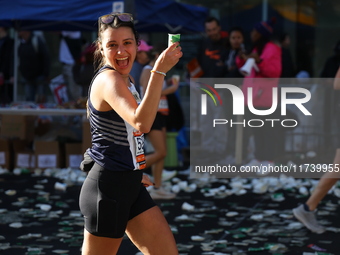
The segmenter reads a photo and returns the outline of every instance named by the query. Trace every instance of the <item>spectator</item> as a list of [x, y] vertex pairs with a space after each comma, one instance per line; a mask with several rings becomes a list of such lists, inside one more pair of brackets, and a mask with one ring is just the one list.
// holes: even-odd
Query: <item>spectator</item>
[[150, 62], [150, 59], [149, 52], [153, 47], [148, 45], [144, 40], [141, 40], [138, 49], [135, 62], [134, 63], [131, 71], [130, 74], [134, 79], [135, 81], [135, 86], [138, 93], [141, 93], [140, 86], [140, 78], [143, 68], [146, 64]]
[[[227, 57], [225, 63], [227, 69], [226, 78], [235, 78], [229, 81], [234, 85], [241, 86], [242, 82], [243, 75], [239, 71], [239, 69], [236, 64], [236, 56], [240, 54], [241, 51], [244, 51], [244, 33], [242, 27], [232, 27], [229, 31], [229, 35], [227, 45]], [[236, 133], [236, 129], [235, 125], [233, 126], [228, 126], [227, 135], [227, 163], [231, 164], [235, 163], [235, 158]], [[233, 101], [231, 93], [225, 93], [224, 108], [226, 115], [226, 119], [230, 120], [231, 119], [235, 122], [237, 122], [237, 116], [233, 116], [232, 109], [233, 111]]]
[[14, 62], [13, 64], [14, 56], [14, 40], [8, 36], [8, 28], [4, 27], [0, 27], [0, 104], [7, 104], [13, 101], [13, 83], [14, 79], [13, 76], [13, 72]]
[[281, 47], [282, 53], [282, 68], [281, 77], [284, 78], [290, 78], [295, 77], [295, 67], [289, 48], [291, 41], [290, 42], [290, 37], [288, 34], [284, 33], [280, 38], [279, 43]]
[[205, 22], [205, 30], [207, 37], [203, 41], [200, 49], [199, 50], [197, 60], [203, 71], [203, 77], [214, 77], [214, 78], [226, 76], [227, 70], [225, 63], [227, 56], [227, 51], [226, 47], [228, 38], [221, 36], [221, 29], [219, 20], [213, 17], [208, 17]]
[[94, 63], [94, 59], [95, 45], [93, 44], [89, 44], [91, 45], [86, 46], [84, 50], [81, 55], [81, 60], [73, 66], [73, 75], [75, 83], [80, 85], [82, 88], [82, 97], [87, 97], [88, 92], [88, 88], [90, 84], [94, 74], [95, 68]]
[[[330, 171], [323, 175], [312, 194], [305, 203], [293, 209], [293, 213], [296, 218], [306, 226], [310, 231], [320, 234], [325, 232], [325, 227], [319, 224], [316, 218], [316, 209], [318, 205], [328, 192], [337, 182], [340, 178], [339, 170], [340, 160], [340, 136], [338, 131], [338, 139], [337, 146], [335, 156], [333, 162], [332, 169], [333, 170], [329, 169]], [[338, 70], [335, 76], [334, 83], [334, 90], [340, 90], [340, 67], [338, 67]], [[337, 111], [335, 115], [338, 130], [340, 126], [339, 105], [336, 109]]]
[[[187, 66], [189, 73], [191, 77], [210, 78], [219, 78], [226, 77], [227, 69], [225, 62], [227, 58], [227, 44], [228, 38], [226, 37], [226, 33], [221, 33], [221, 28], [219, 20], [214, 17], [208, 17], [204, 22], [206, 37], [202, 41], [198, 49], [197, 57], [190, 61]], [[226, 151], [227, 141], [228, 143], [227, 129], [223, 130], [223, 134], [216, 132], [211, 133], [205, 131], [211, 128], [210, 124], [206, 117], [214, 119], [214, 118], [218, 118], [222, 115], [225, 116], [226, 106], [214, 108], [211, 115], [207, 116], [201, 115], [197, 115], [197, 123], [190, 128], [200, 131], [200, 146], [208, 149], [212, 156], [216, 156], [218, 151], [218, 157], [222, 158], [229, 157]], [[208, 102], [207, 107], [209, 108], [213, 107]], [[193, 107], [200, 107], [202, 106], [197, 104]], [[218, 142], [222, 146], [215, 146]], [[209, 113], [210, 109], [208, 109]]]
[[[172, 86], [168, 86], [166, 81], [163, 82], [163, 88], [161, 93], [161, 97], [159, 105], [157, 114], [150, 131], [147, 136], [151, 143], [154, 149], [154, 152], [146, 156], [147, 165], [152, 167], [152, 172], [154, 179], [154, 187], [150, 189], [150, 194], [153, 199], [173, 199], [176, 195], [163, 189], [162, 184], [162, 176], [164, 165], [164, 160], [167, 154], [166, 147], [166, 119], [169, 112], [169, 108], [167, 98], [166, 96], [175, 92], [178, 88], [179, 84], [178, 80], [172, 79]], [[156, 61], [162, 52], [166, 47], [159, 46], [152, 50], [152, 59], [143, 69], [141, 75], [140, 82], [142, 94], [146, 91], [148, 86], [151, 74], [150, 70], [151, 71], [154, 67]]]
[[46, 91], [45, 87], [48, 86], [49, 79], [50, 65], [50, 59], [48, 49], [45, 43], [41, 37], [33, 34], [31, 31], [25, 31], [23, 30], [19, 32], [20, 43], [18, 51], [19, 60], [20, 62], [19, 69], [24, 82], [26, 99], [28, 101], [43, 102], [47, 99], [45, 95]]
[[73, 66], [80, 61], [82, 48], [81, 33], [80, 31], [61, 31], [61, 38], [59, 50], [59, 60], [62, 65], [62, 72], [68, 91], [69, 100], [76, 101], [82, 94], [81, 90], [82, 90], [81, 86], [80, 86], [75, 82], [73, 74]]
[[232, 78], [243, 78], [243, 76], [239, 71], [239, 69], [236, 64], [236, 57], [241, 51], [245, 51], [244, 40], [244, 32], [242, 28], [240, 27], [234, 27], [230, 29], [229, 34], [228, 46], [226, 63], [227, 69], [227, 77]]
[[[252, 88], [252, 102], [255, 109], [260, 110], [266, 110], [271, 108], [272, 104], [272, 89], [278, 87], [279, 79], [267, 79], [270, 78], [280, 78], [282, 66], [281, 61], [281, 48], [269, 39], [273, 32], [273, 24], [275, 23], [275, 19], [271, 20], [266, 22], [260, 22], [256, 24], [251, 32], [251, 39], [253, 46], [252, 50], [250, 54], [242, 54], [237, 57], [236, 61], [239, 68], [243, 66], [248, 59], [253, 58], [258, 68], [257, 72], [253, 67], [251, 73], [245, 77], [244, 82], [242, 87], [244, 96], [246, 100], [245, 104], [248, 105], [248, 88]], [[255, 146], [255, 158], [248, 164], [255, 165], [273, 164], [273, 160], [283, 151], [283, 140], [278, 141], [279, 136], [282, 140], [282, 134], [278, 135], [279, 129], [270, 126], [270, 124], [266, 123], [261, 127], [251, 129], [254, 136]], [[254, 119], [262, 119], [265, 123], [264, 119], [270, 119], [271, 115], [259, 116], [248, 112], [245, 116]]]
[[337, 72], [338, 68], [340, 64], [340, 41], [338, 41], [334, 48], [334, 54], [326, 60], [324, 66], [320, 75], [323, 78], [334, 78]]
[[[333, 50], [333, 55], [328, 58], [327, 59], [325, 63], [321, 72], [320, 77], [325, 78], [331, 78], [329, 79], [323, 79], [325, 83], [330, 87], [334, 84], [332, 84], [332, 80], [335, 76], [340, 65], [340, 41], [338, 41], [335, 46]], [[331, 89], [327, 89], [329, 90], [325, 90], [324, 101], [324, 108], [327, 109], [324, 113], [325, 122], [324, 127], [324, 131], [325, 133], [329, 133], [331, 131], [332, 127], [332, 122], [331, 109], [333, 109], [337, 108], [340, 100], [340, 91], [335, 91]], [[330, 142], [329, 138], [327, 142]]]

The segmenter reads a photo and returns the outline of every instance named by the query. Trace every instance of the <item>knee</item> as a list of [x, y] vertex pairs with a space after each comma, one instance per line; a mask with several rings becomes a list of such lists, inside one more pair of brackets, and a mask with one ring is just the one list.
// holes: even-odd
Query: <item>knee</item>
[[167, 150], [165, 149], [161, 151], [160, 154], [161, 159], [164, 159], [165, 158], [167, 154]]
[[156, 152], [155, 152], [157, 156], [158, 159], [160, 160], [165, 158], [167, 154], [167, 153], [166, 149], [161, 149], [163, 150], [160, 150]]

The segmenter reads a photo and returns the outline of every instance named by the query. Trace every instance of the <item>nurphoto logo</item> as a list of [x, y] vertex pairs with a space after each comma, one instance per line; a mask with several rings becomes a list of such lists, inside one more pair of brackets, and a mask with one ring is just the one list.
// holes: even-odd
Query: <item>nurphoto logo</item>
[[197, 82], [203, 86], [207, 87], [205, 88], [199, 87], [199, 89], [200, 89], [206, 93], [201, 95], [202, 104], [201, 113], [202, 115], [206, 115], [207, 113], [207, 96], [208, 94], [213, 101], [215, 105], [216, 106], [217, 106], [217, 102], [214, 96], [215, 95], [220, 105], [222, 105], [222, 101], [221, 97], [213, 87], [207, 84], [201, 82]]
[[[233, 104], [232, 108], [233, 115], [245, 115], [245, 97], [242, 90], [237, 86], [230, 84], [214, 84], [213, 87], [209, 85], [201, 83], [211, 90], [199, 87], [205, 94], [201, 94], [201, 115], [207, 115], [207, 94], [209, 95], [217, 106], [216, 100], [214, 96], [215, 95], [222, 106], [222, 101], [220, 96], [215, 89], [226, 89], [231, 92]], [[287, 116], [287, 105], [291, 104], [296, 106], [305, 116], [310, 116], [312, 115], [303, 104], [307, 103], [311, 98], [311, 94], [308, 89], [296, 87], [282, 87], [280, 95], [280, 112], [281, 116]], [[253, 88], [249, 86], [246, 100], [249, 111], [253, 114], [259, 116], [265, 116], [273, 114], [278, 109], [278, 87], [272, 87], [272, 106], [268, 109], [256, 109], [253, 104]], [[243, 120], [242, 122], [233, 122], [232, 120], [222, 119], [213, 119], [213, 128], [217, 125], [224, 125], [229, 123], [231, 126], [240, 124], [244, 126], [248, 125], [250, 127], [260, 127], [264, 125], [264, 121], [260, 119]], [[294, 119], [283, 119], [269, 118], [264, 120], [270, 122], [274, 128], [276, 122], [280, 122], [282, 127], [294, 127], [298, 125], [298, 121]], [[289, 93], [300, 94], [304, 96], [301, 98], [288, 98]]]

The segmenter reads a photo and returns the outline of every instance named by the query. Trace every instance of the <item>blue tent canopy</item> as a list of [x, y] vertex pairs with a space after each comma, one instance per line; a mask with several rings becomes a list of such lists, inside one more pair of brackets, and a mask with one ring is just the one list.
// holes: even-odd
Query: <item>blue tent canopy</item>
[[[24, 30], [47, 30], [51, 31], [66, 30], [70, 30], [93, 31], [97, 30], [97, 20], [99, 16], [104, 15], [111, 12], [113, 8], [113, 3], [119, 0], [14, 0], [0, 0], [1, 11], [0, 12], [0, 26], [13, 27]], [[135, 11], [134, 16], [137, 32], [158, 32], [189, 33], [202, 32], [204, 29], [204, 21], [209, 12], [207, 8], [178, 3], [173, 0], [134, 0]], [[14, 102], [17, 98], [17, 80], [15, 77], [14, 86]], [[17, 67], [14, 71], [14, 76], [17, 77], [18, 73]], [[17, 64], [17, 51], [15, 51], [15, 61]], [[18, 39], [15, 35], [15, 44], [18, 45]]]
[[[19, 28], [29, 30], [97, 30], [97, 17], [112, 12], [113, 0], [103, 0], [99, 1], [93, 0], [36, 0], [32, 1], [22, 0], [0, 0], [1, 11], [0, 14], [0, 25], [6, 26], [10, 25]], [[141, 32], [200, 32], [204, 30], [204, 20], [208, 14], [208, 9], [191, 5], [178, 3], [171, 0], [135, 0], [135, 17], [137, 30]]]

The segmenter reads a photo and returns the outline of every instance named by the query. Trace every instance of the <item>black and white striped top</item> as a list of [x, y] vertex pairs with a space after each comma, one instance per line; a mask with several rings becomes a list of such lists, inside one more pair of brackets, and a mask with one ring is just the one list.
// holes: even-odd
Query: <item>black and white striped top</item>
[[[113, 110], [103, 112], [95, 109], [92, 104], [89, 97], [88, 104], [89, 116], [92, 139], [92, 147], [87, 150], [88, 153], [91, 157], [97, 163], [106, 169], [114, 171], [128, 171], [141, 169], [139, 165], [146, 162], [137, 162], [136, 156], [144, 154], [143, 148], [144, 146], [144, 136], [142, 133], [137, 139], [134, 135], [135, 129], [130, 124], [125, 121]], [[137, 103], [140, 103], [140, 97], [133, 84], [128, 88], [136, 99]], [[99, 70], [95, 77], [102, 72], [109, 69], [113, 70], [112, 67], [105, 66]], [[89, 94], [92, 86], [93, 79], [90, 85]]]

